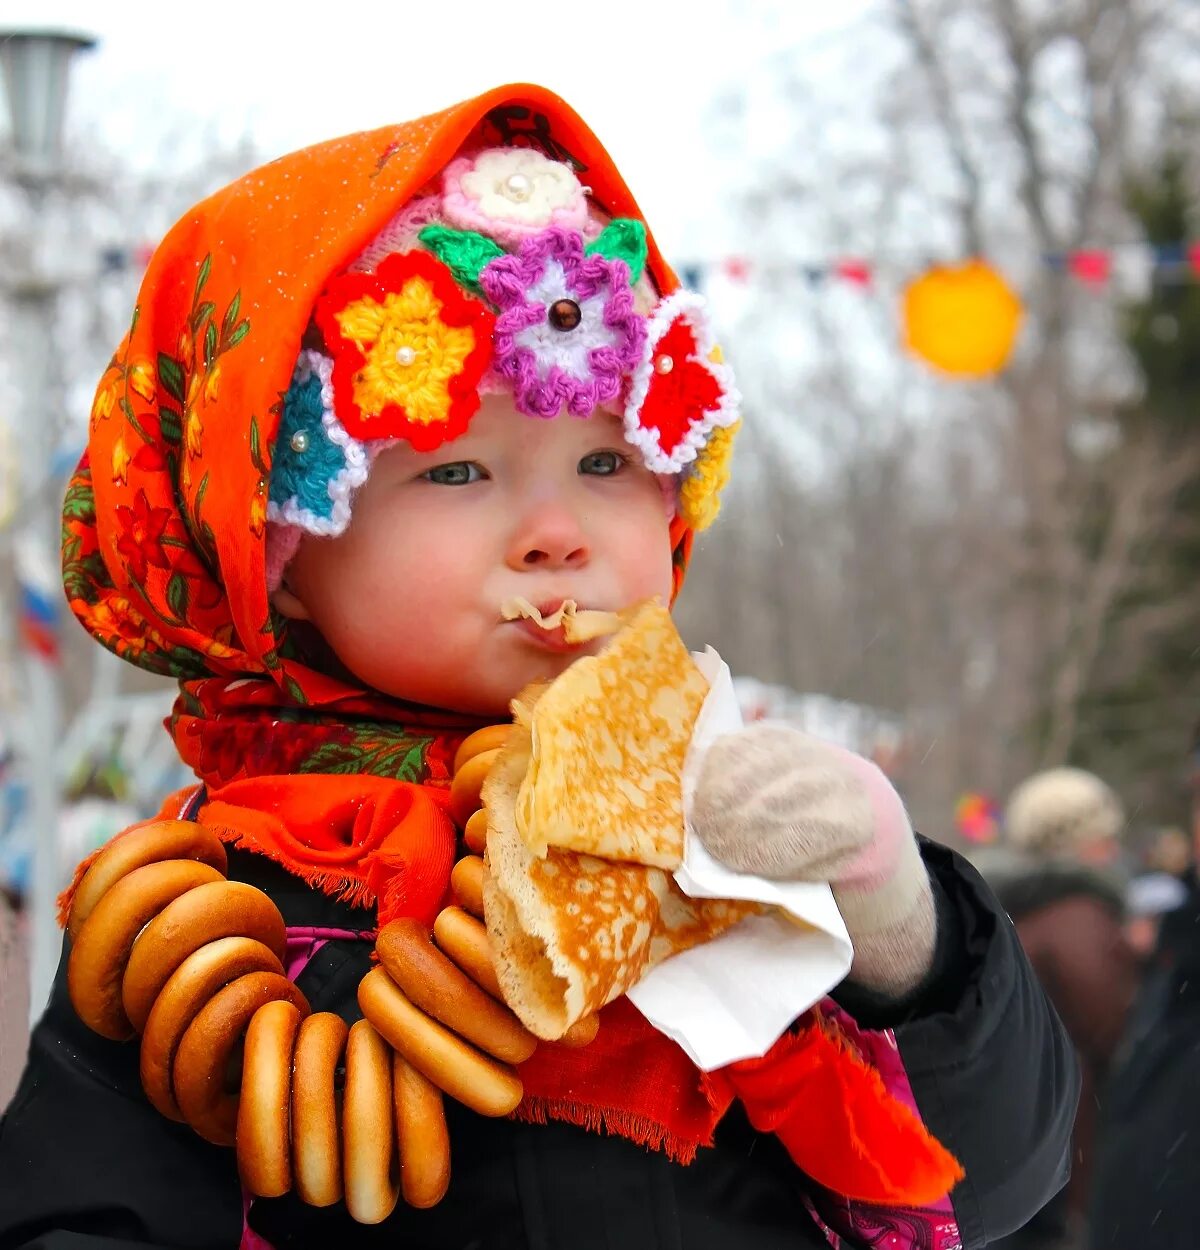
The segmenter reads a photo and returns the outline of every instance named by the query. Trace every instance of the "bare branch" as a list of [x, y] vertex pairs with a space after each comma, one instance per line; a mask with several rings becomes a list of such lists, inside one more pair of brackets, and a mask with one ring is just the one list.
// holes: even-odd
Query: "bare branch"
[[964, 186], [965, 197], [961, 206], [961, 218], [967, 247], [972, 255], [981, 255], [984, 251], [984, 236], [981, 211], [981, 177], [971, 156], [968, 139], [940, 53], [933, 38], [923, 25], [911, 0], [896, 0], [902, 28], [909, 36], [919, 64], [923, 70], [936, 106], [936, 116], [943, 129], [949, 149]]

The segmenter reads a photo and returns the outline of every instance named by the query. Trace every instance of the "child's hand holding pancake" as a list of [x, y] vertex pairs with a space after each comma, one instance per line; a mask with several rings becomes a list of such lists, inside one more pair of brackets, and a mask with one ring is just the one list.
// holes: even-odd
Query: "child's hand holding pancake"
[[897, 998], [912, 992], [931, 969], [936, 935], [936, 916], [930, 883], [901, 799], [882, 772], [868, 760], [784, 725], [761, 724], [717, 740], [704, 758], [691, 816], [694, 830], [710, 853], [733, 870], [775, 879], [829, 881], [854, 946], [852, 980]]

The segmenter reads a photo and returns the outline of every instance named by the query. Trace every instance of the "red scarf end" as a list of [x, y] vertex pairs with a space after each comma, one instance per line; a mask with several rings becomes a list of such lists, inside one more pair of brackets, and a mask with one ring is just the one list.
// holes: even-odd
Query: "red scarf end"
[[764, 1058], [733, 1065], [721, 1071], [739, 1095], [753, 1125], [761, 1131], [774, 1131], [799, 1167], [826, 1189], [853, 1200], [885, 1206], [927, 1206], [944, 1198], [965, 1174], [958, 1160], [927, 1130], [917, 1114], [888, 1091], [879, 1073], [862, 1060], [829, 1022], [816, 1022], [800, 1033], [789, 1036]]

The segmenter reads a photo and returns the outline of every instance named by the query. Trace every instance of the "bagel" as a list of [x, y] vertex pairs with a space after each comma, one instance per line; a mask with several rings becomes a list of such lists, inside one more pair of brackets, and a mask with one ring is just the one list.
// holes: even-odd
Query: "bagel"
[[519, 1077], [511, 1068], [484, 1055], [416, 1007], [393, 982], [384, 968], [378, 967], [366, 974], [358, 986], [358, 1002], [366, 1017], [386, 1040], [424, 1075], [451, 1096], [479, 1114], [492, 1117], [508, 1115], [519, 1104], [523, 1091]]
[[237, 1165], [244, 1189], [259, 1197], [279, 1197], [291, 1188], [290, 1112], [294, 1048], [302, 1017], [300, 1009], [288, 1000], [275, 1000], [260, 1007], [251, 1018], [246, 1033], [236, 1124]]
[[499, 724], [485, 727], [472, 733], [465, 739], [456, 752], [453, 763], [453, 771], [456, 775], [469, 760], [482, 753], [499, 749], [506, 744], [513, 728], [511, 724]]
[[133, 948], [122, 981], [123, 1008], [134, 1029], [140, 1032], [160, 991], [177, 967], [191, 954], [208, 943], [229, 936], [250, 937], [271, 949], [282, 960], [285, 954], [286, 932], [283, 918], [273, 901], [262, 891], [244, 882], [221, 880], [197, 886], [174, 900], [147, 924]]
[[166, 905], [197, 885], [224, 880], [218, 869], [202, 861], [177, 859], [143, 864], [120, 878], [101, 897], [79, 929], [68, 958], [67, 981], [70, 998], [80, 1019], [93, 1031], [116, 1042], [134, 1037], [135, 1031], [123, 1008], [121, 986], [127, 963], [140, 932]]
[[411, 1003], [487, 1054], [509, 1064], [520, 1064], [532, 1056], [538, 1041], [506, 1006], [492, 997], [434, 945], [425, 926], [413, 919], [401, 919], [388, 924], [377, 934], [376, 949], [382, 966]]
[[246, 975], [220, 989], [197, 1013], [179, 1043], [172, 1070], [175, 1097], [187, 1123], [206, 1140], [218, 1145], [235, 1145], [238, 1102], [237, 1083], [229, 1068], [254, 1013], [266, 1003], [281, 999], [291, 1002], [306, 1016], [309, 1005], [297, 987], [285, 977], [274, 973], [257, 972]]
[[407, 1204], [417, 1209], [427, 1209], [437, 1205], [445, 1195], [450, 1179], [450, 1144], [441, 1091], [402, 1056], [393, 1052], [393, 1091], [400, 1171], [401, 1192]]
[[481, 807], [480, 793], [484, 782], [499, 753], [498, 747], [473, 756], [456, 771], [451, 784], [450, 797], [450, 815], [459, 829], [463, 828], [472, 814]]
[[492, 960], [491, 946], [485, 926], [480, 920], [456, 906], [448, 906], [440, 912], [434, 921], [434, 935], [438, 945], [451, 960], [494, 998], [503, 1002], [503, 998]]
[[392, 1214], [398, 1199], [393, 1116], [392, 1057], [388, 1045], [367, 1020], [360, 1020], [350, 1027], [346, 1049], [346, 1073], [343, 1104], [343, 1163], [346, 1207], [353, 1219], [362, 1224], [377, 1224]]
[[120, 879], [136, 869], [162, 860], [197, 860], [208, 864], [224, 876], [228, 866], [224, 846], [212, 831], [194, 822], [167, 819], [139, 824], [113, 837], [95, 859], [75, 890], [67, 923], [67, 934], [73, 942], [79, 930], [103, 895]]
[[209, 943], [188, 957], [172, 975], [153, 1004], [141, 1039], [140, 1072], [143, 1087], [151, 1104], [164, 1116], [181, 1122], [184, 1118], [173, 1091], [172, 1069], [179, 1043], [198, 1012], [219, 990], [250, 973], [267, 972], [282, 976], [283, 968], [279, 958], [262, 943], [243, 937], [228, 937]]
[[452, 901], [469, 913], [479, 918], [484, 917], [483, 894], [484, 860], [478, 856], [472, 855], [461, 858], [453, 867], [450, 880]]
[[336, 1084], [337, 1070], [343, 1061], [349, 1028], [339, 1015], [328, 1012], [311, 1014], [300, 1024], [293, 1057], [291, 1100], [292, 1161], [296, 1191], [301, 1200], [310, 1206], [325, 1207], [342, 1200], [343, 1192], [338, 1096]]
[[463, 840], [469, 851], [477, 855], [482, 855], [486, 848], [487, 822], [487, 814], [485, 809], [479, 808], [467, 821], [463, 831]]
[[[492, 960], [492, 948], [484, 923], [456, 906], [448, 906], [441, 911], [434, 921], [434, 936], [439, 948], [478, 985], [499, 1002], [504, 1002]], [[598, 1012], [579, 1019], [555, 1044], [573, 1048], [585, 1046], [595, 1039], [600, 1027]]]

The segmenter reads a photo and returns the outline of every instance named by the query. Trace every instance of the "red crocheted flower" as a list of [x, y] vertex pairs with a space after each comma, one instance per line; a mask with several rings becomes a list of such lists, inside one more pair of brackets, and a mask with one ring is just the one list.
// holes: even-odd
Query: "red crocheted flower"
[[646, 344], [631, 383], [624, 416], [626, 439], [640, 450], [647, 467], [659, 474], [677, 474], [695, 459], [715, 428], [731, 426], [737, 420], [740, 398], [733, 383], [731, 371], [722, 362], [708, 330], [702, 298], [691, 292], [679, 291], [661, 301], [649, 320]]
[[389, 256], [374, 274], [345, 274], [331, 280], [315, 306], [314, 315], [334, 364], [332, 375], [335, 413], [351, 436], [360, 439], [406, 439], [417, 451], [430, 451], [462, 434], [479, 406], [478, 384], [492, 357], [493, 314], [483, 303], [463, 293], [446, 267], [427, 253], [416, 251]]

